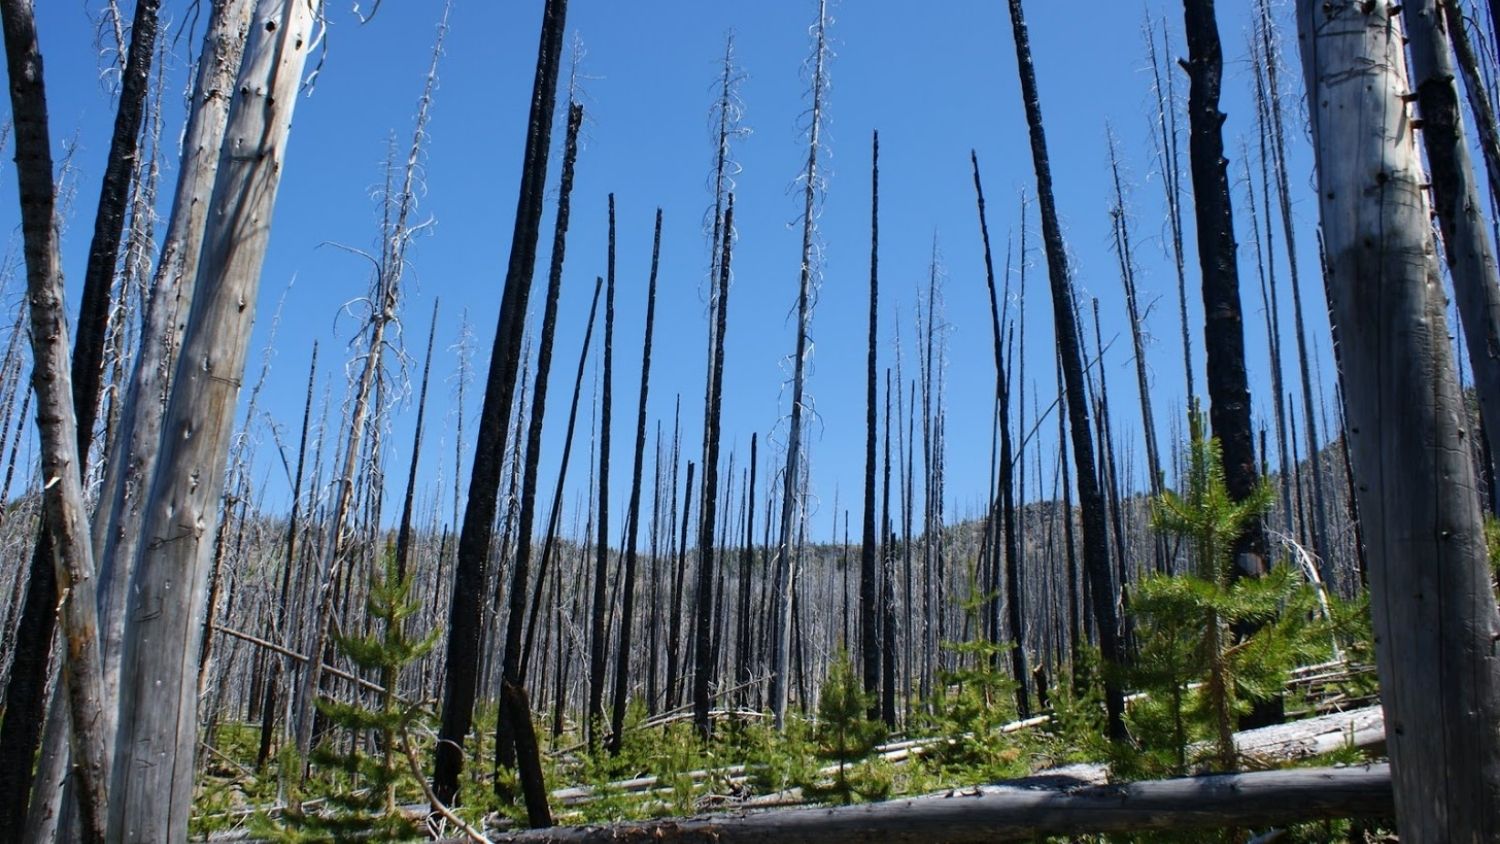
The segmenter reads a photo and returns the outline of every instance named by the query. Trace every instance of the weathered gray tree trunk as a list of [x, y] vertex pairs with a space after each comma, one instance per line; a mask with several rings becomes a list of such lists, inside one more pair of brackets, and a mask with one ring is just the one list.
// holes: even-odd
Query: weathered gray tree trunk
[[1500, 837], [1500, 659], [1495, 650], [1500, 624], [1489, 579], [1477, 481], [1468, 450], [1447, 327], [1422, 172], [1406, 102], [1408, 90], [1400, 27], [1387, 4], [1298, 0], [1297, 13], [1318, 172], [1318, 192], [1327, 259], [1330, 306], [1339, 331], [1350, 443], [1369, 566], [1372, 613], [1401, 841], [1493, 841]]
[[1421, 134], [1431, 172], [1431, 198], [1441, 231], [1458, 311], [1462, 322], [1477, 395], [1491, 454], [1500, 455], [1500, 275], [1484, 217], [1484, 207], [1466, 140], [1449, 39], [1436, 0], [1414, 0], [1401, 7], [1410, 47], [1411, 79], [1422, 121]]
[[223, 151], [209, 207], [194, 300], [163, 421], [160, 453], [146, 503], [139, 556], [126, 613], [120, 682], [119, 728], [111, 782], [110, 829], [113, 841], [185, 842], [191, 803], [197, 727], [197, 658], [204, 607], [204, 589], [213, 554], [213, 525], [225, 478], [224, 461], [246, 355], [273, 208], [302, 72], [311, 49], [316, 8], [305, 0], [260, 0], [255, 11], [230, 107]]
[[16, 141], [16, 163], [24, 242], [37, 428], [41, 442], [44, 517], [50, 534], [64, 640], [61, 682], [66, 691], [82, 821], [80, 832], [86, 841], [103, 841], [105, 829], [107, 763], [103, 736], [102, 674], [98, 641], [93, 552], [88, 540], [88, 520], [79, 468], [78, 428], [73, 406], [67, 324], [63, 302], [63, 287], [43, 68], [31, 0], [10, 0], [0, 4]]

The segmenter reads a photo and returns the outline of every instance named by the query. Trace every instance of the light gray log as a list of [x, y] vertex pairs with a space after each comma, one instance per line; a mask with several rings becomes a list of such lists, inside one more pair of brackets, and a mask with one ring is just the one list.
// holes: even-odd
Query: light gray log
[[1031, 841], [1047, 835], [1237, 827], [1247, 828], [1343, 817], [1388, 817], [1393, 811], [1390, 770], [1383, 764], [1364, 767], [1299, 769], [1074, 788], [1066, 777], [1036, 783], [1036, 787], [992, 786], [858, 806], [788, 810], [684, 820], [669, 820], [598, 827], [552, 828], [496, 837], [497, 842], [628, 842], [699, 841], [723, 843], [816, 840], [820, 842], [986, 842]]

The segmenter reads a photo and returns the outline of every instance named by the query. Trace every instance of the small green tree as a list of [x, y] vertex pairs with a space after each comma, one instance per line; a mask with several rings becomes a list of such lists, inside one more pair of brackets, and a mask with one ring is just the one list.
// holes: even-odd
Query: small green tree
[[[387, 548], [382, 570], [372, 570], [366, 608], [377, 623], [363, 636], [335, 635], [335, 644], [358, 668], [381, 677], [381, 688], [371, 705], [320, 699], [315, 704], [334, 729], [328, 733], [346, 732], [354, 737], [346, 746], [327, 739], [312, 751], [310, 761], [324, 776], [326, 811], [288, 810], [279, 829], [266, 831], [283, 841], [322, 841], [356, 834], [363, 840], [409, 840], [421, 832], [419, 823], [398, 810], [397, 789], [406, 775], [404, 752], [407, 731], [419, 716], [419, 710], [398, 698], [397, 687], [402, 670], [428, 653], [437, 642], [438, 629], [417, 640], [408, 636], [404, 621], [422, 608], [410, 597], [411, 577], [398, 577], [394, 550]], [[369, 737], [374, 737], [374, 753], [363, 751]]]
[[873, 696], [866, 693], [846, 651], [840, 650], [833, 661], [818, 704], [818, 719], [814, 732], [818, 757], [838, 764], [834, 783], [829, 786], [809, 782], [802, 785], [805, 792], [822, 799], [832, 798], [847, 804], [859, 797], [866, 799], [881, 799], [889, 793], [891, 782], [867, 765], [851, 774], [851, 765], [865, 761], [887, 735], [884, 722], [867, 717], [873, 706]]
[[[1227, 771], [1238, 765], [1233, 737], [1235, 718], [1253, 702], [1279, 693], [1288, 670], [1313, 649], [1305, 631], [1314, 596], [1296, 574], [1282, 564], [1261, 578], [1235, 578], [1233, 548], [1246, 527], [1273, 503], [1271, 487], [1262, 481], [1248, 497], [1233, 501], [1227, 488], [1217, 440], [1205, 436], [1203, 416], [1195, 411], [1190, 417], [1190, 447], [1186, 488], [1181, 492], [1166, 491], [1153, 502], [1153, 527], [1185, 540], [1194, 568], [1182, 577], [1154, 576], [1144, 579], [1132, 597], [1140, 654], [1128, 673], [1134, 684], [1150, 693], [1150, 701], [1132, 715], [1143, 749], [1160, 751], [1165, 743], [1171, 771], [1185, 773], [1189, 743], [1195, 736], [1194, 725], [1207, 725], [1216, 764]], [[1234, 629], [1252, 629], [1256, 632], [1237, 639]], [[1153, 716], [1167, 725], [1153, 730]], [[1195, 692], [1188, 692], [1193, 681], [1202, 682]]]

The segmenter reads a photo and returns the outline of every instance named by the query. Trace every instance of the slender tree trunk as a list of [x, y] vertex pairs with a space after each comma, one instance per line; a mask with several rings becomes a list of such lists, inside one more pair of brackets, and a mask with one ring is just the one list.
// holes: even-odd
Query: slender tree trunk
[[[53, 569], [63, 625], [64, 652], [60, 682], [67, 699], [71, 725], [71, 745], [82, 824], [79, 831], [86, 842], [101, 842], [106, 834], [108, 748], [103, 734], [102, 666], [98, 641], [94, 564], [82, 485], [79, 419], [69, 400], [76, 398], [69, 363], [47, 107], [43, 67], [30, 0], [9, 0], [0, 4], [16, 140], [16, 168], [24, 242], [33, 365], [32, 387], [36, 395], [36, 422], [41, 443], [44, 519], [50, 546], [48, 560]], [[18, 795], [24, 812], [25, 791]], [[51, 643], [42, 641], [43, 654]], [[7, 714], [7, 721], [23, 713]]]
[[859, 622], [864, 692], [870, 697], [872, 709], [877, 706], [880, 676], [880, 655], [877, 623], [878, 579], [876, 564], [877, 543], [875, 501], [876, 483], [878, 298], [878, 258], [879, 140], [878, 131], [872, 134], [872, 167], [870, 297], [867, 363], [866, 456], [864, 482], [864, 510], [862, 532], [859, 605]]
[[796, 574], [794, 543], [802, 469], [802, 427], [806, 364], [816, 269], [813, 248], [819, 175], [818, 161], [821, 149], [822, 107], [826, 91], [827, 27], [826, 0], [819, 0], [817, 21], [814, 26], [814, 44], [812, 90], [812, 109], [808, 133], [808, 152], [804, 178], [801, 264], [799, 287], [796, 348], [794, 353], [791, 403], [781, 518], [781, 529], [775, 580], [777, 630], [773, 642], [771, 697], [776, 729], [784, 729], [788, 692], [790, 639], [792, 634], [793, 606], [792, 596]]
[[[1188, 316], [1186, 262], [1183, 230], [1182, 197], [1177, 108], [1173, 71], [1160, 56], [1150, 18], [1143, 27], [1153, 76], [1153, 89], [1156, 99], [1156, 114], [1152, 126], [1153, 141], [1167, 207], [1176, 277], [1187, 396], [1190, 404], [1196, 400], [1192, 347]], [[1162, 24], [1163, 48], [1170, 52], [1171, 45], [1164, 18]]]
[[[1084, 394], [1084, 372], [1074, 305], [1071, 273], [1053, 197], [1051, 170], [1027, 30], [1020, 0], [1009, 0], [1021, 83], [1030, 133], [1053, 299], [1055, 331], [1061, 362], [1083, 520], [1084, 564], [1094, 592], [1093, 609], [1102, 655], [1107, 664], [1119, 665], [1122, 660], [1109, 560], [1107, 524], [1104, 501], [1095, 467], [1094, 449], [1087, 403]], [[1117, 679], [1106, 673], [1105, 698], [1111, 739], [1125, 739], [1123, 694]]]
[[[1005, 588], [1007, 611], [1007, 634], [1012, 645], [1011, 658], [1018, 718], [1029, 718], [1030, 679], [1023, 635], [1023, 602], [1014, 504], [1013, 447], [1010, 431], [1009, 371], [1005, 364], [1002, 348], [1002, 323], [977, 155], [971, 149], [971, 157], [990, 302], [996, 373], [996, 413], [1001, 441], [998, 497], [989, 504], [990, 531], [1003, 530], [1005, 538]], [[997, 513], [1003, 520], [1003, 525], [995, 526]]]
[[1500, 621], [1489, 580], [1478, 485], [1462, 426], [1461, 401], [1449, 350], [1443, 298], [1422, 184], [1424, 180], [1403, 95], [1408, 91], [1400, 27], [1385, 4], [1299, 1], [1296, 8], [1310, 108], [1332, 310], [1338, 327], [1359, 506], [1367, 531], [1376, 657], [1387, 721], [1399, 833], [1403, 841], [1489, 841], [1500, 837], [1500, 657], [1495, 650]]
[[612, 709], [609, 747], [610, 753], [617, 756], [622, 746], [629, 682], [635, 603], [635, 592], [641, 505], [641, 487], [647, 427], [647, 410], [662, 225], [662, 212], [659, 207], [656, 212], [651, 265], [649, 276], [635, 447], [631, 494], [627, 515], [627, 535], [625, 544], [621, 624]]
[[519, 366], [520, 348], [534, 272], [544, 199], [547, 164], [568, 0], [545, 0], [511, 248], [476, 443], [468, 497], [459, 542], [449, 618], [441, 725], [435, 753], [433, 788], [438, 799], [451, 805], [458, 795], [463, 745], [472, 724], [483, 617], [482, 597], [497, 506], [499, 484]]
[[[293, 481], [291, 510], [286, 531], [286, 549], [282, 567], [280, 590], [275, 612], [276, 631], [283, 641], [292, 641], [289, 635], [292, 573], [296, 565], [302, 503], [303, 482], [309, 424], [315, 390], [318, 350], [317, 341], [313, 342], [296, 467]], [[266, 683], [260, 738], [255, 767], [257, 771], [263, 770], [271, 752], [281, 679], [284, 673], [283, 661], [273, 661]], [[292, 668], [288, 660], [285, 667]]]
[[603, 278], [597, 278], [585, 333], [581, 347], [564, 440], [558, 480], [551, 506], [547, 530], [541, 549], [541, 553], [526, 631], [525, 643], [522, 649], [519, 676], [524, 680], [527, 676], [537, 630], [543, 590], [560, 524], [563, 493], [570, 459], [584, 374], [603, 283]]
[[714, 568], [714, 525], [717, 509], [723, 371], [725, 355], [725, 336], [733, 238], [734, 193], [729, 192], [722, 224], [722, 246], [718, 267], [719, 271], [713, 356], [709, 363], [709, 389], [705, 404], [705, 438], [703, 458], [702, 504], [700, 508], [699, 553], [695, 617], [695, 649], [693, 695], [694, 724], [699, 734], [705, 740], [711, 736], [710, 709], [710, 683], [713, 671], [713, 651], [711, 637], [713, 610], [712, 598], [716, 579]]
[[[532, 407], [527, 434], [524, 471], [520, 491], [520, 511], [506, 631], [502, 653], [502, 704], [497, 717], [495, 756], [496, 790], [500, 791], [499, 769], [516, 767], [518, 725], [509, 716], [514, 709], [513, 696], [507, 699], [503, 684], [523, 687], [522, 632], [526, 614], [530, 563], [533, 545], [536, 491], [557, 315], [566, 250], [566, 238], [570, 220], [571, 195], [583, 110], [581, 105], [572, 102], [569, 107], [559, 194], [546, 297], [532, 395]], [[572, 432], [570, 415], [569, 440]]]
[[602, 378], [603, 382], [600, 424], [600, 437], [597, 516], [597, 541], [590, 629], [590, 670], [588, 678], [588, 698], [585, 727], [585, 737], [591, 749], [597, 750], [602, 740], [600, 733], [604, 727], [603, 697], [608, 649], [606, 626], [608, 583], [609, 527], [609, 478], [612, 428], [613, 338], [615, 287], [615, 210], [614, 195], [610, 194], [608, 202], [608, 248]]

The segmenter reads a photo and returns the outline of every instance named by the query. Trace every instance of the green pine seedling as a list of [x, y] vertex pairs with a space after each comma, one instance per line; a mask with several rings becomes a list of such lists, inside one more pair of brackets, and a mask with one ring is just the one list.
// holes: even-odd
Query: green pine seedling
[[[1193, 561], [1193, 572], [1178, 577], [1156, 576], [1145, 578], [1132, 596], [1140, 655], [1127, 674], [1151, 699], [1131, 714], [1146, 755], [1156, 754], [1155, 765], [1177, 774], [1187, 772], [1189, 743], [1204, 731], [1211, 739], [1214, 764], [1227, 771], [1238, 764], [1233, 738], [1236, 716], [1247, 710], [1251, 701], [1266, 699], [1280, 692], [1288, 671], [1314, 650], [1306, 623], [1315, 596], [1297, 574], [1281, 564], [1261, 578], [1234, 578], [1234, 546], [1242, 534], [1273, 502], [1271, 487], [1263, 481], [1249, 496], [1235, 502], [1227, 490], [1218, 441], [1205, 436], [1203, 415], [1195, 412], [1190, 417], [1191, 440], [1186, 490], [1164, 492], [1153, 504], [1153, 528], [1183, 538]], [[1233, 632], [1237, 627], [1257, 630], [1238, 640]], [[1195, 691], [1188, 691], [1193, 682], [1202, 683]]]
[[886, 737], [886, 727], [880, 720], [867, 717], [873, 703], [872, 696], [865, 693], [847, 652], [841, 650], [832, 662], [828, 678], [821, 692], [818, 708], [818, 719], [814, 732], [818, 756], [838, 765], [834, 782], [827, 786], [816, 783], [803, 783], [804, 792], [818, 798], [833, 799], [848, 805], [857, 797], [865, 799], [881, 799], [889, 793], [892, 782], [867, 766], [853, 767], [866, 759]]
[[[327, 740], [313, 750], [310, 761], [323, 777], [324, 809], [290, 812], [282, 818], [280, 828], [265, 831], [283, 841], [318, 841], [357, 835], [363, 840], [408, 840], [421, 834], [420, 824], [400, 811], [396, 797], [406, 769], [403, 747], [408, 731], [420, 712], [399, 699], [395, 690], [402, 670], [427, 654], [438, 641], [438, 629], [417, 640], [408, 636], [404, 621], [422, 608], [410, 597], [411, 577], [398, 578], [394, 550], [387, 549], [382, 570], [372, 570], [366, 608], [377, 623], [363, 636], [334, 635], [335, 644], [358, 668], [381, 676], [383, 690], [371, 705], [321, 699], [316, 702], [320, 713], [338, 730], [355, 736], [346, 748]], [[374, 737], [374, 753], [362, 751], [365, 737]]]

